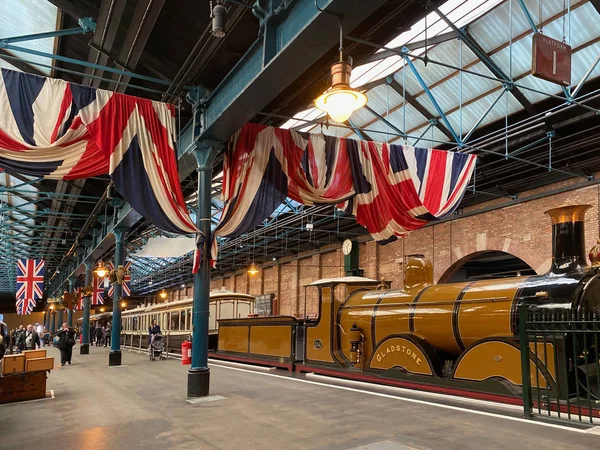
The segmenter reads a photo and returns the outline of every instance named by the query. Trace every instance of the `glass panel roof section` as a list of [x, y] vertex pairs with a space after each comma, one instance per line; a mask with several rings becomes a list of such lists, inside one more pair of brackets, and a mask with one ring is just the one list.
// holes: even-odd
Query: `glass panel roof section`
[[[4, 38], [38, 33], [56, 30], [58, 21], [58, 10], [53, 4], [46, 0], [0, 0], [0, 39]], [[52, 54], [54, 51], [55, 38], [47, 38], [36, 40], [26, 41], [15, 44], [22, 47]], [[20, 52], [10, 52], [15, 55], [26, 60], [50, 65], [53, 62], [48, 58]], [[50, 76], [51, 70], [43, 67], [37, 67], [42, 72]]]

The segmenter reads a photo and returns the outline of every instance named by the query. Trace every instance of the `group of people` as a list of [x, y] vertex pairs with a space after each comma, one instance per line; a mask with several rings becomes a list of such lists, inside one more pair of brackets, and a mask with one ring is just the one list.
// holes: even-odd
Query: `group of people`
[[[29, 324], [25, 327], [21, 325], [10, 333], [10, 340], [7, 348], [9, 353], [19, 353], [28, 350], [32, 350], [39, 349], [47, 345], [51, 345], [51, 335], [46, 328], [38, 325]], [[66, 323], [63, 323], [60, 329], [55, 333], [56, 341], [56, 345], [59, 349], [61, 353], [61, 365], [71, 364], [72, 354], [72, 349], [75, 344], [76, 331]]]
[[111, 342], [111, 338], [112, 326], [110, 321], [109, 321], [104, 325], [97, 321], [95, 328], [90, 333], [90, 342], [91, 344], [95, 343], [96, 347], [104, 346], [105, 347], [110, 346]]

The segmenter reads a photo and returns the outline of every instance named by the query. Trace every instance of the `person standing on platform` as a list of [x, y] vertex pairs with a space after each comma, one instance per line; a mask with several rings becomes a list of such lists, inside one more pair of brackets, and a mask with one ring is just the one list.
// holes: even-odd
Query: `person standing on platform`
[[18, 339], [17, 346], [20, 351], [29, 350], [34, 350], [37, 348], [41, 348], [40, 337], [34, 329], [32, 324], [28, 324], [26, 330], [20, 334]]
[[161, 330], [159, 325], [158, 325], [156, 320], [152, 320], [151, 325], [149, 328], [148, 345], [150, 346], [152, 340], [152, 336], [156, 334], [161, 334]]
[[102, 325], [98, 322], [97, 322], [95, 330], [96, 347], [97, 347], [101, 346], [102, 342], [102, 339], [104, 334]]
[[57, 335], [59, 339], [57, 347], [59, 348], [61, 356], [61, 366], [64, 366], [66, 363], [71, 364], [72, 354], [72, 349], [75, 344], [75, 331], [69, 327], [67, 323], [63, 323], [61, 328], [58, 332]]
[[111, 332], [111, 322], [107, 322], [105, 329], [105, 334], [104, 347], [110, 346]]

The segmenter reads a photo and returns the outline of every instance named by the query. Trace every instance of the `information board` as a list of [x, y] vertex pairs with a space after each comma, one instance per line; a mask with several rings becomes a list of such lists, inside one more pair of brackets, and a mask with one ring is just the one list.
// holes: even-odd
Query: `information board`
[[256, 296], [255, 299], [254, 311], [256, 315], [263, 316], [268, 316], [272, 315], [273, 307], [272, 302], [273, 304], [274, 293], [264, 294]]

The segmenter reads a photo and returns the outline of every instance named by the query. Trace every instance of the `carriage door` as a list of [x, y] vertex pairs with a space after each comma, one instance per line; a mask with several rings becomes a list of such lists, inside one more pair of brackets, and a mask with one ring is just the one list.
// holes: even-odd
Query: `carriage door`
[[219, 302], [218, 301], [214, 301], [209, 303], [209, 332], [217, 330], [217, 306]]

